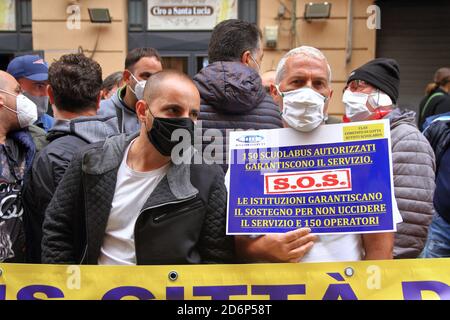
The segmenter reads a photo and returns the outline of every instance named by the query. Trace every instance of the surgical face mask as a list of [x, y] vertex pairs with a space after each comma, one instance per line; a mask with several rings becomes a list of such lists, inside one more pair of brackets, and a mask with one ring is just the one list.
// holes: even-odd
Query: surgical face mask
[[349, 90], [345, 90], [343, 97], [343, 102], [345, 106], [345, 110], [346, 116], [350, 121], [363, 121], [368, 119], [372, 117], [376, 112], [369, 110], [367, 104], [369, 104], [373, 109], [377, 109], [381, 107], [387, 107], [392, 106], [393, 102], [389, 96], [379, 91], [369, 94], [358, 92], [353, 92]]
[[148, 109], [153, 118], [153, 124], [151, 129], [147, 131], [147, 135], [149, 140], [158, 151], [164, 156], [171, 156], [172, 151], [175, 147], [180, 141], [172, 141], [172, 135], [174, 131], [178, 129], [187, 130], [188, 134], [190, 134], [191, 141], [191, 145], [193, 145], [194, 139], [194, 122], [189, 118], [164, 118], [156, 117], [151, 113], [150, 109]]
[[325, 120], [324, 109], [326, 97], [308, 87], [304, 87], [299, 89], [283, 93], [279, 90], [279, 86], [275, 86], [283, 99], [283, 109], [282, 116], [286, 123], [292, 128], [302, 132], [310, 132], [316, 128]]
[[128, 86], [130, 89], [135, 95], [138, 101], [143, 99], [145, 86], [147, 81], [145, 80], [141, 80], [139, 81], [130, 71], [131, 76], [132, 76], [136, 83], [134, 87], [134, 89], [129, 86]]
[[370, 94], [368, 98], [368, 102], [373, 108], [388, 107], [392, 106], [393, 102], [391, 98], [386, 94], [378, 90], [375, 92]]
[[46, 113], [48, 110], [49, 97], [47, 96], [34, 96], [29, 94], [25, 92], [24, 95], [25, 96], [32, 101], [36, 105], [37, 109], [38, 116], [40, 116]]
[[17, 95], [13, 93], [0, 89], [3, 92], [12, 96], [16, 97], [16, 110], [12, 109], [5, 105], [4, 106], [6, 109], [17, 114], [18, 121], [21, 128], [25, 128], [37, 121], [38, 118], [37, 113], [37, 107], [32, 101], [22, 94]]

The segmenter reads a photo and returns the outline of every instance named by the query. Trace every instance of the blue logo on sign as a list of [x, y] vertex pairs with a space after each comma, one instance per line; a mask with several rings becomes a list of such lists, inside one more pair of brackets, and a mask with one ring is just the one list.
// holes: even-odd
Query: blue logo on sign
[[242, 143], [257, 143], [262, 141], [263, 139], [264, 141], [264, 137], [259, 135], [248, 135], [246, 136], [242, 136], [236, 140]]

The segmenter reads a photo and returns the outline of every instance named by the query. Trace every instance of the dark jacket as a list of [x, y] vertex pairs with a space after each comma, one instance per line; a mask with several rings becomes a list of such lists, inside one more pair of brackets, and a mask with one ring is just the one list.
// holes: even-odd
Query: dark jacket
[[439, 120], [432, 123], [424, 133], [425, 137], [429, 140], [436, 156], [436, 189], [433, 202], [436, 210], [439, 214], [441, 216], [450, 224], [450, 120], [442, 121]]
[[425, 244], [429, 226], [434, 212], [433, 207], [433, 195], [435, 187], [435, 159], [431, 146], [415, 125], [415, 113], [411, 111], [401, 111], [395, 108], [387, 117], [390, 121], [392, 150], [394, 190], [396, 201], [404, 222], [397, 225], [397, 231], [395, 235], [394, 252], [394, 258], [416, 258], [421, 252]]
[[127, 106], [123, 100], [124, 94], [125, 96], [126, 87], [122, 87], [109, 99], [101, 101], [100, 106], [98, 113], [99, 116], [109, 117], [110, 116], [117, 116], [118, 126], [120, 133], [124, 133], [133, 134], [140, 130], [140, 124], [135, 111]]
[[444, 153], [450, 146], [450, 121], [441, 121], [437, 119], [425, 130], [423, 134], [428, 140], [435, 154], [436, 158], [436, 167], [438, 171], [440, 163], [442, 157]]
[[25, 235], [23, 223], [23, 186], [27, 184], [28, 178], [28, 174], [31, 169], [36, 152], [35, 136], [41, 137], [43, 131], [39, 128], [33, 126], [34, 135], [27, 129], [15, 131], [8, 133], [6, 139], [5, 144], [0, 144], [0, 152], [4, 154], [5, 163], [0, 164], [0, 250], [0, 262], [17, 262], [21, 263], [25, 262]]
[[450, 95], [445, 91], [439, 87], [430, 93], [430, 94], [423, 98], [419, 106], [419, 110], [418, 125], [419, 129], [423, 131], [426, 128], [423, 128], [423, 124], [428, 117], [444, 113], [450, 111]]
[[31, 262], [36, 263], [40, 262], [41, 251], [42, 227], [45, 211], [60, 181], [75, 153], [82, 147], [89, 144], [105, 140], [107, 137], [118, 133], [117, 120], [114, 116], [105, 117], [95, 116], [81, 117], [70, 120], [57, 120], [47, 136], [49, 143], [37, 156], [33, 164], [33, 168], [30, 175], [29, 181], [24, 192], [24, 203], [25, 211], [24, 220], [27, 236], [27, 259]]
[[[256, 71], [238, 62], [215, 62], [202, 69], [194, 78], [201, 97], [201, 110], [199, 118], [203, 134], [203, 149], [211, 143], [217, 153], [212, 156], [222, 163], [222, 167], [226, 173], [228, 167], [226, 161], [228, 148], [227, 135], [230, 131], [241, 129], [245, 130], [254, 129], [274, 129], [283, 127], [279, 108], [267, 93], [262, 85], [260, 76]], [[215, 133], [208, 129], [216, 129], [221, 131]], [[213, 139], [207, 138], [208, 134], [215, 137]]]
[[[234, 255], [234, 238], [226, 236], [226, 192], [223, 173], [219, 166], [172, 164], [166, 175], [157, 186], [142, 209], [135, 225], [134, 235], [137, 264], [180, 264], [221, 263], [232, 262]], [[43, 228], [42, 255], [42, 263], [75, 264], [73, 263], [97, 264], [114, 196], [118, 170], [126, 149], [135, 136], [120, 135], [109, 138], [104, 142], [92, 145], [76, 155], [58, 187], [54, 196], [47, 209]]]

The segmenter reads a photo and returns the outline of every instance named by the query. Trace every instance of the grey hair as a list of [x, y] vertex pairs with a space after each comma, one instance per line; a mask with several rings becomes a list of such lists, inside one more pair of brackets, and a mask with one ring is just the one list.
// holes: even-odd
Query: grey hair
[[284, 77], [285, 69], [285, 65], [288, 58], [297, 55], [302, 55], [319, 60], [325, 61], [327, 66], [328, 76], [328, 82], [330, 85], [332, 76], [331, 68], [326, 58], [321, 51], [313, 47], [307, 46], [301, 46], [291, 50], [283, 56], [278, 65], [276, 70], [276, 74], [275, 83], [278, 85]]

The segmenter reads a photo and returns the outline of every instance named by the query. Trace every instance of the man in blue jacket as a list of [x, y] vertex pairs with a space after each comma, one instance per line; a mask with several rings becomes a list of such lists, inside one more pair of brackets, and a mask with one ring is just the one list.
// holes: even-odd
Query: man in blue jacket
[[436, 212], [429, 228], [427, 241], [420, 257], [427, 258], [435, 258], [450, 257], [450, 166], [450, 120], [446, 115], [441, 115], [441, 117], [436, 119], [424, 132], [425, 137], [429, 140], [436, 156], [436, 188], [433, 201]]

